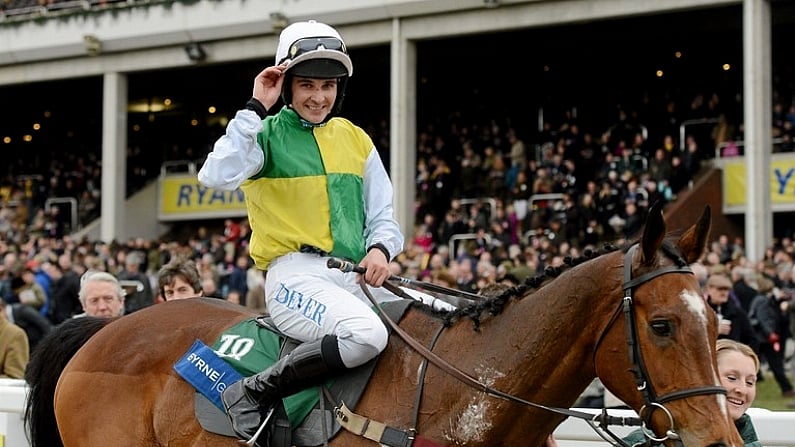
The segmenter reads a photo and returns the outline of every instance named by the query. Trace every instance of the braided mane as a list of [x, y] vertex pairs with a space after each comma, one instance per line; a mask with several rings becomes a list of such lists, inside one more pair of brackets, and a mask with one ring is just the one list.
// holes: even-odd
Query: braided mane
[[[566, 255], [563, 260], [563, 265], [556, 267], [548, 266], [540, 273], [534, 276], [528, 277], [520, 284], [514, 287], [498, 284], [490, 284], [480, 291], [485, 299], [451, 311], [436, 310], [429, 306], [420, 302], [412, 303], [412, 307], [417, 308], [442, 320], [444, 325], [448, 327], [464, 318], [470, 318], [474, 324], [474, 330], [479, 330], [481, 320], [484, 314], [492, 316], [500, 315], [511, 298], [522, 299], [532, 294], [551, 279], [556, 278], [564, 272], [576, 266], [606, 254], [621, 250], [626, 251], [635, 243], [631, 242], [621, 247], [606, 242], [600, 249], [584, 249], [582, 256], [575, 258]], [[673, 240], [669, 236], [662, 244], [661, 251], [680, 267], [687, 265], [686, 261], [683, 257]]]
[[479, 329], [481, 319], [484, 313], [488, 315], [498, 315], [503, 311], [505, 306], [512, 298], [521, 299], [531, 294], [549, 280], [557, 277], [564, 272], [573, 267], [619, 249], [620, 248], [607, 242], [600, 249], [585, 249], [581, 257], [573, 258], [567, 255], [563, 260], [563, 265], [556, 267], [548, 266], [540, 273], [534, 276], [528, 277], [520, 284], [513, 287], [497, 284], [492, 284], [483, 289], [480, 293], [484, 296], [484, 300], [475, 302], [467, 306], [451, 311], [444, 311], [436, 310], [427, 305], [416, 302], [411, 306], [417, 308], [442, 320], [445, 326], [450, 326], [463, 318], [468, 318], [473, 321], [475, 331]]

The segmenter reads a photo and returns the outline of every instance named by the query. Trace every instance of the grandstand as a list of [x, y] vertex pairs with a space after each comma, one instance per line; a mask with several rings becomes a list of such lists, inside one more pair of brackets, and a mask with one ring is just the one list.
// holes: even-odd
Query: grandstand
[[[530, 147], [542, 146], [545, 121], [558, 129], [573, 112], [579, 126], [599, 133], [620, 124], [618, 107], [638, 118], [652, 145], [660, 145], [663, 134], [674, 132], [680, 147], [679, 125], [692, 117], [682, 112], [672, 130], [665, 114], [665, 102], [672, 99], [681, 110], [698, 96], [716, 93], [726, 105], [743, 93], [743, 46], [764, 47], [764, 43], [743, 36], [744, 3], [761, 9], [762, 25], [769, 12], [778, 98], [789, 104], [792, 100], [793, 75], [785, 43], [792, 41], [793, 7], [787, 2], [706, 0], [646, 2], [515, 0], [325, 2], [321, 0], [304, 0], [292, 2], [225, 0], [26, 1], [5, 1], [0, 31], [0, 94], [11, 107], [3, 108], [0, 132], [3, 148], [19, 157], [3, 163], [3, 172], [24, 185], [52, 178], [54, 163], [63, 179], [72, 176], [81, 185], [91, 178], [103, 214], [89, 234], [104, 240], [159, 236], [178, 221], [240, 215], [238, 209], [164, 217], [158, 206], [160, 170], [180, 164], [188, 175], [250, 92], [251, 78], [271, 56], [267, 54], [285, 21], [316, 17], [339, 26], [349, 43], [357, 70], [346, 100], [346, 114], [372, 131], [396, 184], [399, 216], [406, 235], [414, 233], [416, 155], [420, 135], [431, 127], [452, 138], [452, 128], [482, 129], [493, 121], [504, 129], [515, 128]], [[709, 146], [710, 121], [697, 132], [702, 146]], [[32, 124], [47, 117], [52, 117], [39, 132], [31, 131]], [[730, 116], [737, 126], [742, 109], [735, 103]], [[768, 244], [772, 236], [759, 224], [762, 245]], [[95, 166], [101, 160], [101, 171], [73, 169], [81, 165]], [[771, 106], [772, 98], [762, 98], [756, 108]], [[746, 226], [736, 217], [726, 229]], [[760, 243], [760, 236], [745, 234], [749, 243]], [[83, 228], [89, 223], [81, 220], [72, 226]]]
[[[177, 253], [192, 258], [216, 287], [218, 298], [227, 298], [234, 256], [247, 255], [249, 230], [240, 193], [216, 194], [197, 185], [196, 172], [228, 121], [250, 96], [253, 76], [271, 62], [279, 30], [292, 21], [314, 18], [333, 24], [347, 40], [355, 68], [342, 113], [367, 130], [380, 151], [396, 189], [396, 211], [408, 243], [395, 261], [403, 276], [475, 292], [489, 283], [517, 281], [583, 253], [582, 248], [632, 236], [646, 207], [656, 198], [667, 201], [666, 218], [673, 229], [691, 223], [707, 204], [713, 208], [713, 241], [698, 270], [728, 270], [741, 265], [755, 272], [771, 268], [792, 274], [795, 161], [795, 67], [789, 46], [795, 39], [795, 2], [782, 0], [187, 0], [0, 0], [0, 104], [0, 229], [0, 294], [12, 295], [6, 286], [24, 270], [67, 257], [77, 273], [97, 266], [117, 275], [127, 253], [142, 252], [150, 282], [162, 264]], [[512, 169], [514, 141], [524, 142], [527, 168]], [[239, 239], [229, 242], [223, 226], [227, 217], [241, 227]]]

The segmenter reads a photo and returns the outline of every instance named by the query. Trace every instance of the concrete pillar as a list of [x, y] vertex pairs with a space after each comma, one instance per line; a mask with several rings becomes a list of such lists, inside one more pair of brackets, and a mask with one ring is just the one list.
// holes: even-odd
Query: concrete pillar
[[110, 242], [124, 233], [126, 176], [127, 122], [127, 90], [128, 80], [125, 74], [113, 72], [104, 74], [103, 91], [102, 150], [102, 184], [100, 239], [105, 242]]
[[391, 44], [391, 69], [390, 96], [391, 100], [390, 121], [390, 175], [395, 191], [395, 208], [396, 218], [407, 240], [412, 239], [415, 214], [415, 200], [416, 140], [416, 75], [417, 69], [416, 44], [402, 36], [400, 18], [393, 20], [393, 30]]
[[747, 257], [752, 262], [760, 261], [764, 257], [765, 248], [773, 241], [773, 213], [771, 207], [771, 193], [770, 168], [772, 145], [772, 98], [771, 27], [771, 8], [769, 0], [743, 0], [744, 113], [745, 130], [746, 186], [745, 240]]

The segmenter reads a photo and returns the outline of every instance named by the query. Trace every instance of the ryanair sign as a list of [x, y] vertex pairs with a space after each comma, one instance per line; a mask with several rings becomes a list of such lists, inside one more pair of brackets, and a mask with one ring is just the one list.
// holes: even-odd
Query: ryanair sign
[[241, 217], [246, 215], [245, 199], [242, 190], [224, 191], [208, 188], [200, 184], [195, 174], [172, 174], [167, 176], [163, 176], [159, 179], [158, 210], [158, 218], [163, 221]]
[[[769, 184], [761, 186], [768, 190], [771, 197], [772, 211], [777, 212], [795, 211], [795, 155], [788, 153], [771, 154], [769, 178]], [[724, 213], [744, 213], [746, 208], [747, 179], [746, 166], [744, 157], [722, 159], [723, 168]]]

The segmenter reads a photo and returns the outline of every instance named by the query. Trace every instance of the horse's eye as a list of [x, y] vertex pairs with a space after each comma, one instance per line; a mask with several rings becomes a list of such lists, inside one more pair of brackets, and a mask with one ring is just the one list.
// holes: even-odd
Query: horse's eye
[[651, 322], [651, 327], [654, 333], [659, 336], [670, 336], [672, 333], [672, 329], [671, 324], [669, 320], [665, 320], [659, 319], [661, 320], [655, 320]]

